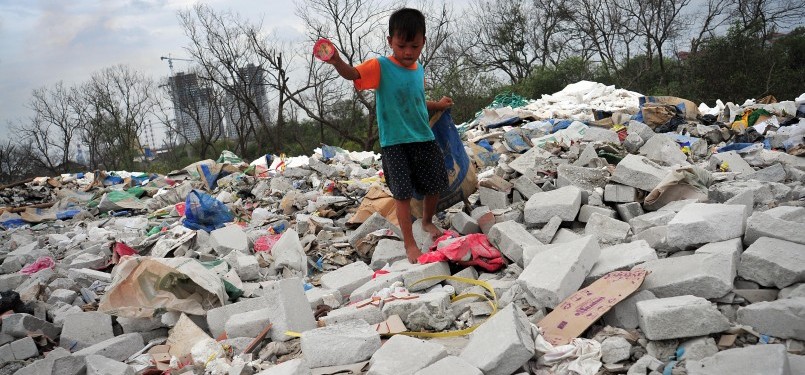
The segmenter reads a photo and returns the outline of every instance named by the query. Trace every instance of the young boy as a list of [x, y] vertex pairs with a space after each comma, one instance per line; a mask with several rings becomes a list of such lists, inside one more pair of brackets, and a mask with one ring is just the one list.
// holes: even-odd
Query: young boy
[[419, 10], [404, 8], [394, 12], [390, 17], [388, 43], [392, 50], [392, 56], [372, 59], [354, 67], [344, 62], [337, 52], [328, 60], [342, 77], [354, 81], [355, 88], [359, 90], [376, 89], [377, 116], [384, 174], [395, 201], [398, 221], [402, 230], [405, 249], [410, 262], [415, 263], [422, 254], [413, 237], [410, 203], [414, 191], [425, 196], [424, 202], [422, 228], [435, 238], [442, 232], [431, 222], [440, 193], [447, 187], [448, 180], [442, 153], [429, 126], [428, 110], [444, 110], [452, 105], [452, 99], [443, 96], [438, 102], [426, 101], [424, 89], [424, 71], [417, 62], [425, 42], [425, 17]]

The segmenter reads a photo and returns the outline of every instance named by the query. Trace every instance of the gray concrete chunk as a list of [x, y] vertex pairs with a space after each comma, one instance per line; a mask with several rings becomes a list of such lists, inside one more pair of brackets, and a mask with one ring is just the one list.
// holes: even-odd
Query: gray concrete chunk
[[375, 213], [368, 218], [354, 231], [350, 234], [348, 242], [354, 247], [356, 248], [357, 242], [369, 234], [380, 229], [389, 229], [396, 233], [402, 239], [402, 234], [398, 227], [394, 225], [378, 213]]
[[502, 254], [522, 267], [523, 265], [523, 249], [524, 247], [542, 244], [533, 236], [520, 224], [514, 221], [505, 221], [494, 225], [489, 232], [488, 236], [490, 243], [500, 250]]
[[478, 222], [473, 218], [469, 215], [462, 211], [453, 214], [451, 218], [451, 224], [454, 229], [459, 233], [463, 235], [474, 233], [480, 233], [481, 231]]
[[374, 271], [362, 261], [357, 261], [325, 274], [321, 276], [320, 280], [322, 287], [334, 290], [338, 290], [342, 296], [349, 296], [355, 290], [373, 278]]
[[779, 288], [784, 288], [793, 284], [805, 281], [805, 245], [795, 243], [779, 239], [765, 237], [761, 237], [750, 246], [741, 256], [741, 260], [738, 270], [738, 275], [745, 279], [754, 281], [764, 286], [775, 286]]
[[481, 186], [479, 189], [480, 200], [481, 204], [488, 207], [493, 210], [506, 208], [509, 205], [508, 194], [504, 192], [499, 191], [489, 188]]
[[614, 245], [624, 242], [630, 233], [631, 228], [628, 223], [597, 213], [593, 213], [585, 227], [585, 235], [591, 236], [595, 236], [601, 245]]
[[764, 212], [756, 212], [751, 215], [747, 221], [747, 226], [744, 241], [747, 244], [752, 244], [758, 239], [762, 237], [776, 238], [801, 244], [805, 244], [805, 223], [791, 220], [786, 215], [791, 207], [777, 207]]
[[370, 367], [367, 375], [411, 375], [424, 368], [448, 356], [444, 346], [403, 335], [395, 335], [384, 344], [380, 349], [375, 352], [370, 361]]
[[391, 264], [400, 260], [407, 259], [404, 243], [401, 241], [385, 238], [380, 240], [376, 246], [372, 255], [370, 266], [374, 271], [382, 268], [387, 264]]
[[636, 305], [639, 316], [639, 325], [646, 337], [650, 340], [663, 340], [679, 338], [704, 336], [712, 333], [721, 332], [729, 328], [730, 324], [727, 318], [721, 314], [715, 306], [703, 298], [688, 295], [674, 297], [640, 301]]
[[460, 358], [481, 370], [486, 375], [504, 375], [512, 374], [534, 356], [535, 349], [534, 340], [531, 335], [531, 327], [524, 313], [514, 306], [514, 304], [510, 304], [485, 322], [471, 334], [470, 341], [462, 352]]
[[630, 269], [636, 265], [649, 261], [658, 259], [655, 250], [650, 247], [646, 241], [640, 240], [632, 242], [621, 244], [603, 248], [597, 261], [585, 279], [585, 284], [589, 284], [610, 272], [626, 270]]
[[60, 337], [59, 346], [72, 351], [76, 351], [93, 345], [114, 337], [112, 326], [111, 316], [100, 312], [83, 312], [71, 314], [66, 318]]
[[415, 375], [442, 375], [446, 374], [457, 375], [484, 375], [480, 370], [459, 357], [453, 356], [448, 356], [415, 373]]
[[87, 375], [134, 375], [135, 372], [134, 368], [122, 362], [114, 360], [98, 355], [91, 355], [86, 357]]
[[728, 349], [700, 361], [688, 361], [686, 365], [687, 373], [691, 375], [710, 375], [743, 374], [784, 375], [794, 375], [791, 371], [784, 345], [777, 344], [769, 345], [753, 345], [741, 348]]
[[100, 355], [118, 361], [123, 361], [143, 348], [144, 344], [142, 336], [138, 333], [130, 333], [117, 336], [98, 343], [73, 353], [73, 357], [83, 357], [91, 355]]
[[537, 253], [517, 279], [518, 284], [522, 287], [530, 304], [536, 307], [542, 307], [553, 308], [566, 298], [579, 289], [583, 283], [585, 278], [599, 257], [601, 251], [597, 241], [593, 236], [587, 236], [575, 241], [559, 245], [550, 249]]
[[770, 336], [782, 338], [790, 338], [800, 340], [805, 340], [805, 303], [805, 297], [798, 297], [766, 302], [758, 302], [738, 309], [738, 322], [752, 327], [759, 332]]
[[571, 221], [575, 220], [581, 205], [582, 192], [579, 188], [572, 186], [568, 186], [547, 192], [537, 193], [530, 197], [525, 206], [524, 215], [526, 224], [541, 224], [549, 222], [552, 217], [558, 216], [564, 221]]
[[611, 179], [614, 182], [633, 187], [646, 191], [651, 191], [662, 181], [669, 172], [669, 170], [642, 156], [629, 154], [619, 162]]
[[644, 290], [642, 291], [638, 291], [622, 301], [618, 303], [603, 316], [604, 321], [607, 325], [627, 329], [636, 329], [639, 325], [639, 315], [636, 307], [636, 303], [643, 300], [656, 299], [653, 293]]
[[733, 289], [733, 281], [736, 275], [736, 264], [734, 259], [731, 255], [711, 254], [695, 254], [691, 255], [665, 258], [646, 262], [635, 267], [650, 271], [640, 289], [650, 291], [660, 298], [688, 295], [709, 299], [713, 299], [723, 297]]
[[226, 255], [233, 251], [237, 251], [243, 253], [248, 253], [249, 249], [248, 238], [246, 234], [240, 226], [236, 225], [230, 225], [219, 229], [213, 230], [210, 234], [210, 243], [214, 250], [220, 255]]
[[271, 322], [268, 316], [269, 312], [268, 309], [259, 309], [257, 310], [250, 311], [232, 315], [227, 321], [225, 325], [225, 331], [228, 338], [247, 337], [254, 338]]
[[352, 364], [367, 360], [381, 347], [380, 337], [377, 331], [365, 321], [357, 320], [311, 330], [302, 334], [301, 341], [301, 349], [307, 364], [312, 368]]
[[744, 235], [744, 210], [742, 206], [732, 205], [694, 203], [686, 206], [667, 224], [668, 229], [667, 240], [670, 247], [684, 249], [694, 246], [708, 243], [722, 241], [740, 237]]

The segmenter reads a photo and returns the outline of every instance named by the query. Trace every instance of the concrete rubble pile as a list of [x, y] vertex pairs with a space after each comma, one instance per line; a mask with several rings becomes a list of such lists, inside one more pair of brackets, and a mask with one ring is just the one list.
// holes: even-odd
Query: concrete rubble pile
[[[379, 155], [324, 146], [311, 156], [287, 158], [267, 156], [248, 164], [229, 152], [166, 175], [120, 172], [101, 172], [41, 178], [3, 189], [0, 240], [0, 374], [331, 374], [340, 371], [375, 374], [805, 374], [805, 220], [804, 95], [793, 101], [764, 100], [697, 106], [680, 98], [650, 97], [584, 80], [536, 101], [497, 100], [472, 121], [456, 126], [477, 172], [478, 190], [464, 201], [437, 214], [436, 225], [459, 234], [456, 240], [484, 237], [506, 261], [497, 272], [451, 262], [412, 264], [406, 258], [391, 199], [383, 184]], [[603, 315], [566, 346], [552, 346], [540, 321], [560, 307], [566, 298], [611, 273], [639, 269], [649, 271], [638, 290]], [[434, 241], [415, 221], [414, 233], [420, 247], [426, 251]]]

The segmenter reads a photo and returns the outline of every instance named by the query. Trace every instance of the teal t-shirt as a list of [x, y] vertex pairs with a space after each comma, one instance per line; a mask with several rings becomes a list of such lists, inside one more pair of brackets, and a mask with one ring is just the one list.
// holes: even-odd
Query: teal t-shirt
[[378, 58], [380, 66], [380, 81], [375, 93], [379, 135], [381, 147], [407, 143], [430, 141], [435, 139], [430, 128], [424, 88], [424, 71], [420, 63], [416, 69], [408, 69], [396, 64], [386, 57]]

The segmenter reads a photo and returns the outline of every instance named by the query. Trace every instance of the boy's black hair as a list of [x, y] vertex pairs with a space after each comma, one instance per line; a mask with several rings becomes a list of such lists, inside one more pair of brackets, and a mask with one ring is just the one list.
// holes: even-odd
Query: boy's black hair
[[392, 37], [396, 35], [400, 36], [406, 41], [411, 41], [420, 33], [424, 38], [426, 30], [425, 21], [425, 16], [418, 10], [410, 8], [403, 8], [394, 12], [389, 19], [389, 36]]

